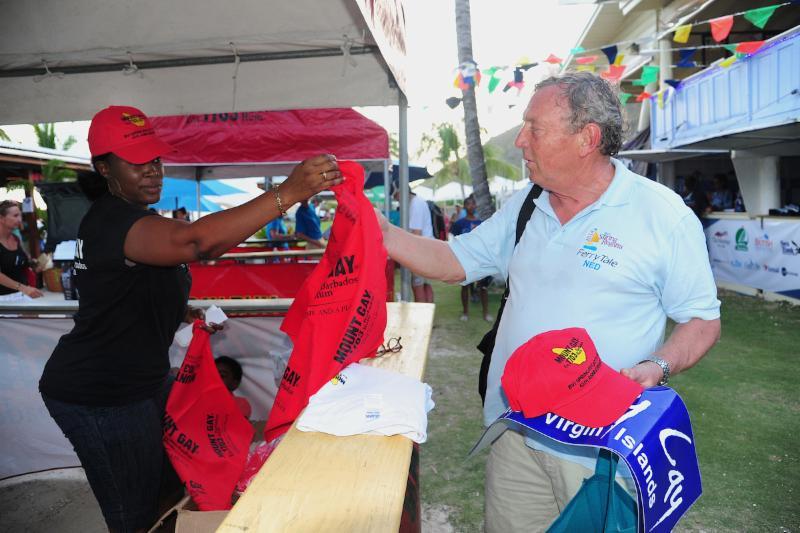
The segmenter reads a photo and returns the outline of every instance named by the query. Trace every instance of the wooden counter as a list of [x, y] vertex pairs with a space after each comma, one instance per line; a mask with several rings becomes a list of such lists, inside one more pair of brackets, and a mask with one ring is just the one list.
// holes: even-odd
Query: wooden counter
[[[10, 317], [19, 316], [23, 317], [40, 316], [44, 318], [50, 315], [62, 315], [72, 316], [78, 309], [78, 300], [64, 300], [63, 293], [58, 293], [43, 291], [44, 295], [42, 298], [0, 302], [0, 317]], [[227, 313], [232, 312], [254, 313], [261, 312], [286, 312], [294, 299], [286, 298], [253, 298], [251, 299], [217, 299], [189, 300], [189, 305], [205, 309], [214, 304]]]
[[[367, 435], [336, 437], [327, 434], [302, 432], [292, 426], [250, 486], [230, 512], [217, 531], [234, 533], [249, 532], [397, 532], [399, 528], [413, 442], [402, 436], [387, 437]], [[431, 304], [403, 303], [387, 303], [388, 317], [385, 338], [402, 337], [403, 350], [365, 363], [421, 379], [424, 371], [435, 306]]]

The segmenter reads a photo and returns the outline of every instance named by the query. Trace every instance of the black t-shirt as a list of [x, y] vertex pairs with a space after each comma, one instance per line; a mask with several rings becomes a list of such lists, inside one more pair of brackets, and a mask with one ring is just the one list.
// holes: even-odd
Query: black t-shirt
[[134, 263], [124, 257], [124, 241], [129, 230], [136, 221], [145, 216], [158, 216], [107, 193], [93, 204], [80, 224], [75, 259], [75, 282], [80, 294], [79, 306], [73, 330], [62, 337], [46, 365], [39, 385], [42, 392], [48, 396], [65, 402], [86, 405], [119, 405], [141, 400], [157, 394], [169, 370], [168, 349], [185, 314], [191, 280], [186, 265], [175, 267], [160, 267]]
[[[18, 240], [17, 249], [12, 251], [0, 244], [0, 272], [12, 279], [23, 284], [27, 283], [26, 271], [29, 265], [29, 261]], [[0, 285], [0, 295], [10, 294], [17, 291], [13, 289]]]

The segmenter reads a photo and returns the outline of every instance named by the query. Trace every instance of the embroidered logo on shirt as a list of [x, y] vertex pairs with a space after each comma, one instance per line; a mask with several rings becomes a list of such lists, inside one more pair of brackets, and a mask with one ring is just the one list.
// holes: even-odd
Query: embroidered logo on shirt
[[582, 246], [577, 251], [577, 255], [584, 260], [582, 266], [591, 270], [600, 270], [604, 265], [615, 269], [619, 264], [617, 260], [606, 253], [603, 253], [601, 247], [619, 250], [623, 250], [623, 245], [618, 239], [609, 232], [600, 232], [597, 228], [593, 228], [587, 235]]

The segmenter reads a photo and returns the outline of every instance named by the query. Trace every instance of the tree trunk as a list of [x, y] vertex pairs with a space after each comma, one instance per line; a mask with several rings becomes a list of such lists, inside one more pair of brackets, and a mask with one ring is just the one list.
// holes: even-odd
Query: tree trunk
[[[465, 128], [465, 133], [469, 166], [479, 217], [484, 220], [490, 217], [494, 212], [489, 189], [482, 145], [481, 141], [474, 86], [462, 92], [462, 100], [464, 108]], [[474, 62], [472, 55], [470, 8], [469, 0], [455, 0], [456, 26], [456, 31], [459, 63]]]

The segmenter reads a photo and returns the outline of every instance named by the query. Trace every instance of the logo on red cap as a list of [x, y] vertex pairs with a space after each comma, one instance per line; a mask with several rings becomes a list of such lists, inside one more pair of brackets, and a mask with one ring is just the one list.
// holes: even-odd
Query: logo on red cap
[[143, 127], [146, 125], [145, 118], [144, 114], [131, 114], [124, 112], [121, 115], [122, 120], [138, 127]]
[[88, 138], [90, 151], [93, 157], [110, 153], [114, 154], [131, 163], [138, 164], [144, 164], [172, 151], [172, 147], [160, 140], [146, 115], [134, 107], [122, 106], [111, 106], [102, 110], [95, 115], [90, 126]]
[[562, 330], [549, 331], [535, 336], [517, 349], [507, 361], [501, 381], [510, 406], [514, 411], [522, 411], [526, 418], [532, 418], [551, 412], [577, 423], [592, 427], [601, 427], [613, 422], [623, 414], [643, 389], [639, 384], [629, 379], [602, 362], [588, 333], [583, 328], [569, 328]]

